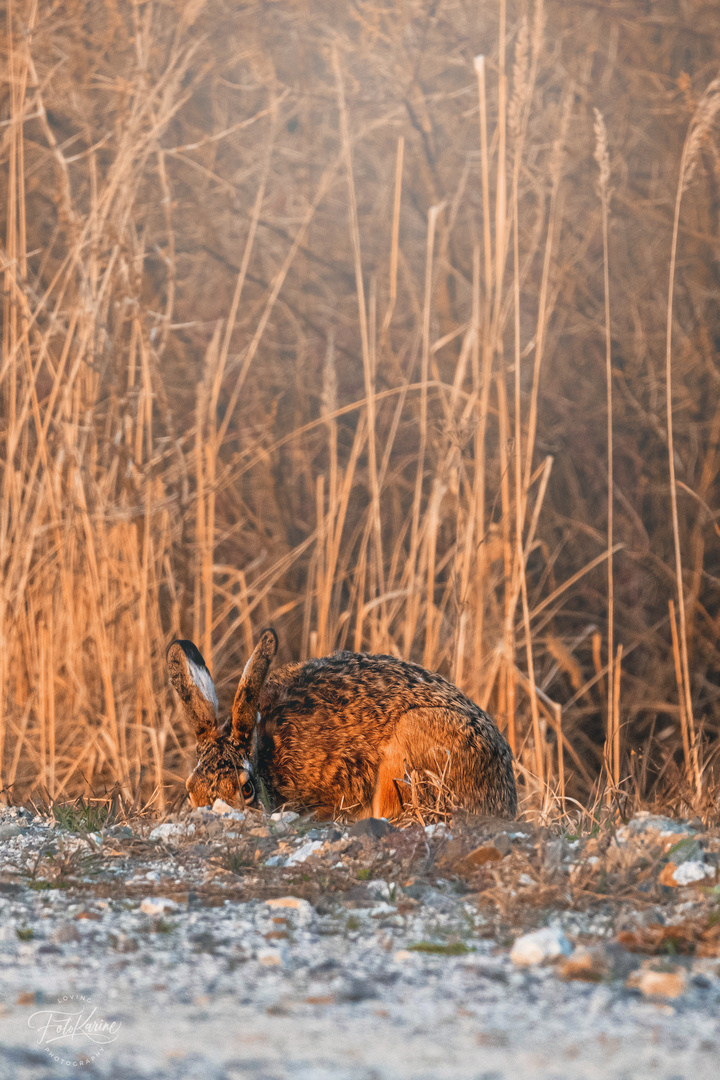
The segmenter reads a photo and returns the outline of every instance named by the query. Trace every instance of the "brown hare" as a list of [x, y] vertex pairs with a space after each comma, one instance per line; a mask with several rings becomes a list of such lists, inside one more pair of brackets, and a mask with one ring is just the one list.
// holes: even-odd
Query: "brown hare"
[[274, 629], [264, 630], [241, 676], [229, 720], [218, 724], [218, 705], [213, 681], [198, 648], [190, 641], [175, 640], [167, 650], [169, 675], [197, 737], [198, 762], [186, 785], [193, 806], [208, 805], [218, 797], [231, 804], [288, 804], [325, 814], [341, 811], [356, 816], [397, 817], [411, 788], [404, 782], [407, 773], [441, 775], [455, 802], [471, 812], [514, 817], [518, 803], [510, 749], [492, 718], [443, 677], [416, 664], [388, 656], [343, 652], [282, 667], [267, 676], [278, 645]]

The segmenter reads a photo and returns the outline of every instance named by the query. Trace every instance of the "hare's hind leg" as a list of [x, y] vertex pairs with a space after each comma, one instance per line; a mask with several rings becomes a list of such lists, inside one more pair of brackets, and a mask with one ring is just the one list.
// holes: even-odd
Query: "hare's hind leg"
[[411, 801], [412, 794], [406, 778], [408, 772], [418, 770], [423, 776], [428, 768], [441, 775], [447, 769], [448, 753], [444, 745], [447, 739], [432, 736], [440, 718], [437, 710], [419, 708], [408, 712], [399, 720], [392, 738], [385, 746], [379, 768], [371, 805], [367, 811], [374, 817], [394, 818], [401, 815], [405, 806]]
[[379, 769], [372, 801], [371, 816], [377, 818], [392, 818], [397, 817], [403, 812], [403, 800], [401, 795], [403, 780], [405, 773], [406, 752], [402, 744], [397, 738], [393, 737], [386, 747]]
[[374, 816], [397, 816], [411, 797], [410, 789], [402, 782], [407, 772], [416, 774], [421, 784], [427, 785], [424, 795], [434, 804], [447, 800], [477, 813], [512, 816], [516, 813], [516, 797], [510, 750], [493, 722], [478, 710], [479, 715], [471, 721], [463, 714], [452, 709], [419, 707], [407, 711], [398, 722], [391, 741], [387, 744], [379, 772], [373, 803]]

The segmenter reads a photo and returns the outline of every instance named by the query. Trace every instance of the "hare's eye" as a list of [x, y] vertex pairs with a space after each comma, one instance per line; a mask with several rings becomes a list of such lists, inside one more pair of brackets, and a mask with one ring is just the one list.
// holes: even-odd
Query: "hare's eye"
[[242, 786], [242, 794], [246, 802], [252, 801], [255, 795], [255, 789], [253, 783], [250, 781], [246, 781]]

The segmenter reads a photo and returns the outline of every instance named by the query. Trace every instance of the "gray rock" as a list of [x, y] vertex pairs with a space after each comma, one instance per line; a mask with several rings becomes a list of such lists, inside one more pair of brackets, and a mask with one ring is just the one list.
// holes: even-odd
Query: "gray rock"
[[0, 825], [0, 841], [6, 841], [25, 832], [27, 828], [15, 823], [8, 823]]
[[351, 1003], [360, 1002], [378, 997], [378, 990], [370, 981], [357, 978], [351, 978], [343, 983], [341, 987], [337, 992], [337, 1000], [343, 1002], [349, 1002]]
[[73, 923], [66, 922], [59, 925], [52, 935], [52, 941], [59, 944], [77, 942], [81, 940], [81, 935], [77, 926]]
[[693, 836], [696, 830], [687, 823], [647, 812], [638, 812], [627, 824], [618, 829], [615, 838], [617, 843], [626, 843], [634, 838], [640, 838], [645, 839], [649, 837], [669, 838], [674, 835], [681, 836]]
[[115, 838], [122, 839], [128, 839], [133, 837], [133, 831], [128, 825], [122, 824], [113, 825], [104, 830], [107, 834]]
[[385, 818], [371, 818], [360, 819], [352, 825], [349, 830], [349, 836], [369, 836], [375, 838], [382, 838], [392, 831], [394, 827]]

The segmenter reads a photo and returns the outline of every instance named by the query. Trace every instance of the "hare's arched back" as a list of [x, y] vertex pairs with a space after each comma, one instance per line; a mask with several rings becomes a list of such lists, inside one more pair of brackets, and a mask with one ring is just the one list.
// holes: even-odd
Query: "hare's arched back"
[[171, 677], [198, 737], [198, 764], [187, 784], [192, 802], [198, 806], [219, 796], [229, 802], [252, 802], [261, 796], [270, 805], [290, 804], [326, 814], [340, 812], [356, 816], [398, 817], [416, 795], [418, 783], [433, 785], [456, 805], [480, 814], [514, 816], [518, 805], [511, 750], [491, 717], [445, 678], [414, 663], [387, 656], [347, 652], [287, 665], [267, 674], [278, 644], [274, 631], [264, 631], [242, 674], [230, 720], [213, 728], [209, 698], [210, 676], [196, 648], [189, 642], [174, 642], [168, 651]]
[[259, 698], [257, 767], [268, 789], [274, 791], [279, 801], [297, 802], [312, 808], [353, 809], [354, 814], [393, 817], [400, 815], [411, 795], [410, 777], [439, 784], [461, 806], [476, 813], [515, 816], [517, 799], [511, 751], [492, 718], [443, 677], [416, 664], [388, 656], [343, 652], [282, 668], [270, 675]]

